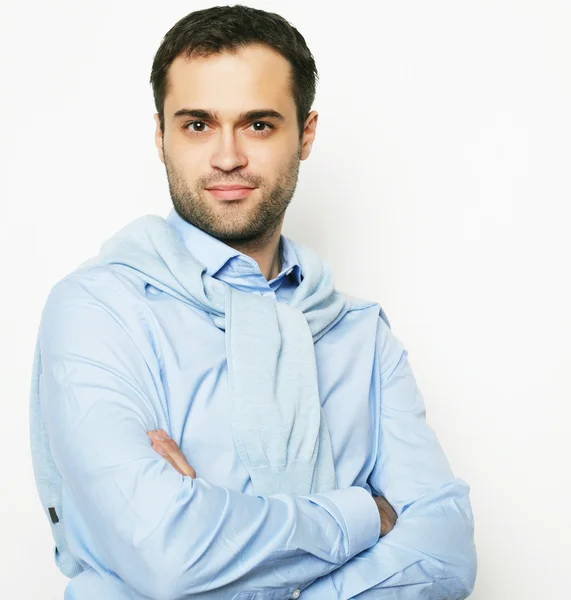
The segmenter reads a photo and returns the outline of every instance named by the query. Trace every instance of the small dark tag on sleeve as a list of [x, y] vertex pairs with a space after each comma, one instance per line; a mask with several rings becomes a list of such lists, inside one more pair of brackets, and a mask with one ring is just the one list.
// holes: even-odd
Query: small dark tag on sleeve
[[56, 511], [54, 507], [49, 507], [49, 512], [51, 519], [54, 524], [59, 522], [59, 519], [57, 515]]

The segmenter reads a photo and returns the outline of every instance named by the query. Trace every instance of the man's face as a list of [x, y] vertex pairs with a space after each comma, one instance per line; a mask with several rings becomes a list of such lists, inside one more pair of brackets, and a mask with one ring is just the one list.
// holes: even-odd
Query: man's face
[[[220, 240], [249, 242], [264, 239], [272, 235], [283, 221], [284, 214], [296, 187], [300, 160], [304, 160], [309, 154], [315, 133], [317, 114], [314, 110], [307, 118], [301, 143], [298, 128], [295, 103], [290, 88], [291, 67], [285, 58], [265, 45], [251, 45], [232, 53], [226, 52], [203, 58], [176, 58], [168, 71], [169, 85], [164, 106], [165, 131], [162, 137], [157, 114], [156, 144], [166, 169], [170, 192], [175, 209], [186, 220]], [[217, 186], [242, 185], [253, 189], [230, 192], [215, 191]], [[278, 114], [245, 115], [252, 111], [271, 111]], [[209, 114], [190, 114], [189, 111], [202, 111]]]

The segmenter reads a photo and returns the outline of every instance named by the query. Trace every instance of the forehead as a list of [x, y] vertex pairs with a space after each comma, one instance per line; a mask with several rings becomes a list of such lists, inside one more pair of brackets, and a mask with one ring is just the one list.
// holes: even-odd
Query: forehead
[[193, 57], [188, 59], [183, 56], [177, 57], [169, 67], [167, 93], [165, 99], [165, 116], [169, 117], [180, 108], [212, 109], [228, 115], [261, 107], [275, 109], [285, 115], [296, 111], [291, 89], [291, 65], [282, 55], [267, 46], [251, 45], [232, 52], [227, 51], [205, 57]]

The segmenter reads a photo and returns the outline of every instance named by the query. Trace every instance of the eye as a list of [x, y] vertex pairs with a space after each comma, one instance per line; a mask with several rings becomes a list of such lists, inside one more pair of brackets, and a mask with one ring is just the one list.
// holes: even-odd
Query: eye
[[[186, 129], [189, 131], [194, 134], [200, 134], [204, 132], [205, 130], [204, 128], [208, 127], [204, 121], [198, 121], [194, 120], [189, 122], [184, 125], [184, 129]], [[193, 127], [195, 126], [199, 126], [198, 130]]]
[[[206, 132], [206, 128], [210, 127], [203, 121], [194, 120], [185, 124], [183, 128], [189, 132], [194, 135], [199, 135]], [[252, 123], [249, 127], [254, 127], [253, 132], [257, 135], [263, 136], [268, 134], [275, 127], [270, 123], [261, 121], [257, 121]]]
[[251, 124], [250, 127], [260, 125], [264, 127], [264, 129], [259, 129], [255, 127], [254, 132], [261, 134], [265, 134], [269, 132], [274, 127], [271, 123], [260, 121], [258, 121]]

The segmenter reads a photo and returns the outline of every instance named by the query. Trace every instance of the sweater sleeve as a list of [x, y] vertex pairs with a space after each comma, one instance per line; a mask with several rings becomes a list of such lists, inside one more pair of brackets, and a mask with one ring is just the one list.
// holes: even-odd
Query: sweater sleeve
[[135, 591], [147, 597], [159, 599], [206, 598], [233, 598], [235, 594], [249, 592], [248, 598], [288, 598], [375, 543], [379, 535], [379, 514], [369, 492], [357, 486], [324, 494], [255, 496], [210, 484], [206, 479], [182, 476], [152, 448], [146, 431], [159, 428], [160, 401], [148, 357], [143, 355], [141, 339], [134, 338], [121, 313], [99, 299], [86, 280], [67, 278], [52, 288], [43, 312], [39, 335], [43, 369], [40, 379], [40, 398], [53, 457], [82, 521], [81, 541], [104, 569], [114, 574]]

